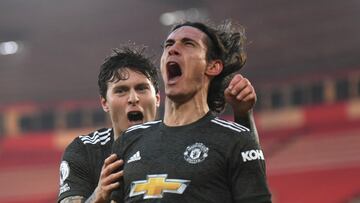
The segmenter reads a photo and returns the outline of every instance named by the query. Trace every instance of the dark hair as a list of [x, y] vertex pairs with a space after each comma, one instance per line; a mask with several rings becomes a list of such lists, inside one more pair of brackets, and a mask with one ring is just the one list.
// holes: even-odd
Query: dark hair
[[204, 33], [208, 37], [205, 41], [207, 48], [206, 58], [208, 62], [212, 60], [221, 60], [223, 64], [223, 69], [221, 73], [212, 79], [209, 86], [207, 102], [211, 111], [218, 113], [222, 112], [225, 107], [225, 101], [224, 92], [235, 72], [242, 68], [246, 61], [246, 54], [244, 49], [246, 37], [245, 36], [244, 28], [240, 26], [233, 26], [231, 20], [226, 20], [225, 22], [217, 26], [212, 25], [199, 22], [186, 22], [175, 25], [172, 29], [171, 32], [183, 26], [190, 26], [198, 29]]
[[99, 92], [102, 97], [106, 99], [106, 95], [108, 87], [108, 82], [116, 82], [120, 80], [124, 80], [128, 79], [129, 75], [125, 68], [141, 73], [149, 79], [152, 83], [157, 94], [159, 92], [158, 75], [157, 69], [149, 58], [144, 55], [145, 47], [140, 47], [128, 45], [125, 45], [120, 48], [113, 49], [113, 53], [109, 56], [105, 58], [104, 62], [100, 68], [100, 72], [98, 76], [98, 82]]

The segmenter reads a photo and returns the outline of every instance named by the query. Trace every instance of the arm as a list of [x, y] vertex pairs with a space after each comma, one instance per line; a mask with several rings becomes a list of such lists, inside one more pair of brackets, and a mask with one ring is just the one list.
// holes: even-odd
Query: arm
[[255, 105], [257, 98], [255, 90], [248, 79], [237, 73], [233, 78], [229, 84], [228, 88], [224, 91], [226, 102], [231, 105], [234, 113], [234, 121], [247, 127], [251, 129], [252, 134], [256, 139], [259, 142], [258, 134], [254, 120], [253, 113], [253, 108]]
[[60, 184], [58, 202], [68, 198], [65, 202], [79, 202], [82, 198], [90, 196], [92, 191], [94, 188], [92, 181], [92, 174], [90, 170], [91, 168], [89, 164], [87, 152], [79, 138], [75, 138], [68, 146], [65, 150], [62, 159], [60, 166]]
[[94, 192], [86, 201], [85, 197], [79, 196], [73, 196], [67, 197], [61, 200], [60, 203], [90, 203], [98, 201], [96, 199], [96, 194], [94, 190]]
[[67, 197], [60, 201], [60, 203], [89, 203], [94, 202], [96, 201], [95, 190], [94, 192], [86, 201], [85, 197], [79, 196], [73, 196]]
[[69, 196], [71, 197], [67, 197], [61, 200], [60, 203], [83, 203], [85, 202], [85, 198], [81, 196]]
[[271, 194], [268, 187], [266, 177], [265, 158], [264, 154], [256, 140], [248, 134], [250, 132], [243, 132], [244, 134], [237, 137], [230, 149], [229, 166], [229, 179], [231, 187], [234, 202], [239, 203], [271, 203]]
[[98, 185], [93, 193], [86, 201], [86, 203], [97, 203], [108, 202], [110, 197], [111, 192], [115, 189], [119, 187], [119, 180], [123, 175], [123, 170], [119, 171], [120, 167], [121, 165], [122, 167], [123, 162], [122, 160], [118, 160], [116, 155], [112, 154], [106, 159], [105, 160], [103, 165], [102, 168]]
[[119, 184], [118, 180], [123, 176], [122, 171], [117, 171], [119, 172], [114, 173], [115, 170], [119, 169], [122, 164], [122, 160], [117, 160], [117, 155], [113, 154], [106, 159], [105, 160], [102, 168], [98, 185], [92, 194], [88, 199], [84, 199], [86, 198], [82, 196], [72, 196], [64, 198], [60, 203], [97, 203], [108, 202], [111, 192], [118, 187], [119, 187]]

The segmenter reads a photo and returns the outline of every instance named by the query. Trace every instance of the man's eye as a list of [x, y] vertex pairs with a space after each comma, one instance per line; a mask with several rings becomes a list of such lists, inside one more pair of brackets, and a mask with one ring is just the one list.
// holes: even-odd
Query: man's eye
[[140, 91], [145, 91], [149, 89], [149, 87], [147, 86], [141, 86], [137, 87], [137, 90]]
[[193, 46], [195, 45], [191, 42], [185, 42], [185, 45], [188, 46]]
[[126, 91], [127, 90], [121, 89], [116, 89], [115, 92], [117, 94], [124, 94]]
[[166, 48], [171, 46], [175, 43], [173, 42], [169, 41], [171, 42], [165, 42], [163, 46], [165, 48]]

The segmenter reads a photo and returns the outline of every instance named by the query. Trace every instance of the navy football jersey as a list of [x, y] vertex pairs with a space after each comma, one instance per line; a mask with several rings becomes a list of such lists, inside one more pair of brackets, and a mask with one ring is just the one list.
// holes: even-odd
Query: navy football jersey
[[113, 192], [111, 198], [117, 202], [210, 202], [219, 203], [242, 202], [246, 203], [271, 202], [271, 196], [266, 181], [264, 155], [257, 142], [251, 134], [248, 128], [238, 124], [220, 119], [209, 113], [199, 120], [189, 125], [174, 127], [167, 126], [161, 121], [155, 121], [131, 127], [114, 143], [113, 150], [118, 156], [124, 158], [124, 176], [121, 182], [120, 189]]
[[59, 202], [66, 197], [73, 196], [81, 196], [88, 198], [93, 192], [97, 186], [104, 160], [110, 155], [114, 137], [112, 128], [103, 128], [84, 136], [80, 136], [74, 139], [65, 150], [60, 166], [60, 189], [58, 199]]

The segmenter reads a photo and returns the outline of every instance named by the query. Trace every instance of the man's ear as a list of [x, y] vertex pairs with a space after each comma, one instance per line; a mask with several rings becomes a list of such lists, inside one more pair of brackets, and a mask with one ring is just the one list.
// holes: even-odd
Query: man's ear
[[216, 76], [220, 74], [222, 72], [223, 68], [223, 64], [221, 60], [215, 60], [211, 61], [208, 65], [205, 74], [206, 72], [206, 75], [212, 76]]
[[108, 112], [109, 110], [108, 104], [106, 98], [105, 98], [101, 96], [100, 97], [100, 102], [102, 107], [105, 112]]
[[157, 93], [156, 96], [156, 107], [159, 108], [160, 106], [160, 93]]

